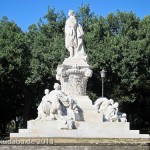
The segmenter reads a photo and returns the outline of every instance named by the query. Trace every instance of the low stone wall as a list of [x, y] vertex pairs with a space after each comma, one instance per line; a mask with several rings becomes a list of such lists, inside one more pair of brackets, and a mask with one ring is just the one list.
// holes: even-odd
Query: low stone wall
[[0, 150], [44, 150], [150, 150], [150, 140], [148, 139], [91, 139], [81, 138], [83, 139], [77, 138], [21, 138], [16, 138], [12, 139], [3, 141], [0, 141]]
[[84, 145], [80, 146], [74, 145], [66, 146], [62, 145], [58, 146], [46, 145], [0, 145], [0, 150], [150, 150], [150, 145], [148, 144], [143, 144], [145, 145], [141, 144], [140, 145], [138, 144], [120, 144], [122, 145], [118, 144], [103, 144], [99, 145], [96, 145], [98, 146], [92, 145]]

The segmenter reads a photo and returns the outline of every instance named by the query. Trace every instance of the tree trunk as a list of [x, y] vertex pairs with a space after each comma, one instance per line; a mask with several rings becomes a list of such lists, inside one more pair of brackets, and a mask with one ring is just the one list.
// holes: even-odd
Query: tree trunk
[[27, 126], [27, 122], [29, 118], [30, 111], [31, 107], [31, 102], [32, 98], [31, 100], [31, 95], [28, 89], [24, 88], [24, 92], [25, 100], [23, 111], [23, 127], [26, 128]]
[[2, 121], [1, 124], [1, 132], [5, 134], [6, 133], [6, 129], [7, 125], [6, 121]]

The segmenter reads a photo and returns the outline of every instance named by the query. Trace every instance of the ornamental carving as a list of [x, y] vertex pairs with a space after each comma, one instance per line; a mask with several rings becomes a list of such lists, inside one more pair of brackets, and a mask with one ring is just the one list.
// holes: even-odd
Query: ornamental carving
[[91, 70], [88, 68], [80, 68], [79, 66], [75, 65], [74, 66], [70, 67], [72, 66], [63, 67], [65, 66], [58, 66], [57, 71], [56, 79], [60, 81], [61, 83], [62, 90], [61, 88], [61, 90], [65, 93], [69, 95], [76, 95], [85, 96], [86, 94], [86, 90], [88, 78], [92, 76], [92, 70]]

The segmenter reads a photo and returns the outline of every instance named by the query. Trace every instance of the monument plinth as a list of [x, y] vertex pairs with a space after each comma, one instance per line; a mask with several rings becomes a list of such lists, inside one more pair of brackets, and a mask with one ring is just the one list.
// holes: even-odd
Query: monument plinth
[[[57, 71], [56, 79], [60, 81], [61, 85], [61, 90], [68, 95], [85, 96], [86, 96], [86, 91], [88, 78], [92, 76], [92, 71], [86, 61], [85, 61], [80, 58], [78, 62], [77, 59], [71, 58], [69, 59], [68, 57], [67, 65], [65, 61], [62, 65], [60, 65], [58, 66]], [[79, 63], [82, 62], [82, 64]]]

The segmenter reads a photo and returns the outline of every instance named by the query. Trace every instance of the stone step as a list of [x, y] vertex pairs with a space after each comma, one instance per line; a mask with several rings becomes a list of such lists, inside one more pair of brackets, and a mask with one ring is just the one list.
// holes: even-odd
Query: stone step
[[19, 133], [28, 133], [30, 131], [27, 129], [19, 129]]
[[[94, 134], [97, 132], [98, 133], [101, 135], [102, 134], [108, 135], [111, 134], [137, 134], [138, 135], [139, 134], [139, 130], [125, 130], [127, 131], [123, 130], [104, 130], [106, 131], [102, 130], [77, 130], [76, 129], [75, 134], [79, 132], [82, 132], [80, 133], [85, 132], [83, 133], [88, 132], [89, 132], [89, 131]], [[54, 133], [56, 132], [60, 132], [58, 131], [63, 132], [59, 130], [60, 129], [55, 130], [55, 132], [53, 130], [43, 129], [40, 130], [35, 128], [36, 129], [28, 130], [21, 132], [19, 133], [33, 133], [31, 134], [39, 133], [39, 134], [43, 133], [56, 134]], [[72, 132], [71, 129], [70, 132]]]
[[78, 129], [84, 129], [82, 130], [87, 129], [91, 129], [98, 130], [96, 129], [100, 130], [98, 129], [103, 130], [125, 130], [125, 131], [129, 130], [129, 126], [130, 126], [129, 122], [80, 122], [79, 125], [77, 121], [76, 125], [77, 123], [78, 127]]
[[[97, 122], [88, 121], [84, 122], [80, 121], [81, 122], [75, 122], [75, 125], [78, 130], [82, 130], [80, 129], [87, 130], [91, 129], [98, 130], [96, 129], [100, 130], [98, 129], [105, 130], [125, 130], [125, 131], [129, 130], [129, 126], [130, 126], [129, 122], [103, 122], [95, 121]], [[43, 129], [49, 129], [53, 130], [54, 129], [58, 129], [58, 125], [59, 126], [63, 125], [63, 122], [61, 121], [56, 120], [54, 121], [45, 121], [39, 120], [37, 121], [28, 121], [28, 129], [37, 129], [42, 130], [42, 126], [43, 127], [45, 128]], [[44, 126], [43, 125], [44, 123]]]
[[56, 131], [49, 130], [49, 132], [48, 133], [44, 132], [46, 133], [37, 133], [39, 132], [33, 133], [11, 133], [10, 136], [12, 138], [16, 137], [17, 138], [22, 137], [27, 138], [38, 137], [36, 138], [40, 137], [44, 137], [55, 138], [60, 137], [77, 138], [148, 138], [149, 140], [149, 135], [147, 134], [138, 134], [135, 132], [134, 131], [130, 132], [125, 132], [127, 133], [122, 132], [118, 133], [120, 132], [112, 132], [114, 131], [110, 132], [110, 131], [108, 132], [100, 130], [81, 130], [83, 131], [77, 130], [54, 130]]

